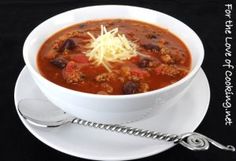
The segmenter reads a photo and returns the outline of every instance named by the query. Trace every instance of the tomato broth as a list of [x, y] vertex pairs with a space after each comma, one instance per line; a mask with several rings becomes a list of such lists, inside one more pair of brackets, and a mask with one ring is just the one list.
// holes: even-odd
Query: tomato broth
[[[117, 95], [141, 93], [159, 89], [165, 87], [178, 81], [187, 75], [191, 68], [191, 56], [185, 44], [176, 36], [167, 30], [154, 25], [135, 20], [117, 19], [107, 19], [103, 20], [89, 21], [77, 24], [66, 28], [54, 34], [45, 41], [39, 51], [37, 58], [37, 62], [40, 73], [48, 80], [64, 87], [77, 91], [98, 94], [113, 95]], [[134, 48], [127, 53], [131, 55], [127, 59], [114, 61], [107, 61], [107, 65], [103, 62], [98, 60], [103, 63], [96, 63], [93, 57], [89, 57], [89, 51], [91, 56], [96, 47], [92, 48], [90, 44], [101, 36], [101, 25], [105, 27], [105, 30], [110, 31], [114, 29], [121, 35], [114, 34], [114, 40], [127, 41], [120, 37], [123, 36]], [[106, 50], [109, 45], [116, 45], [109, 41], [105, 45], [103, 42], [104, 47], [95, 52], [104, 52], [102, 49]], [[128, 49], [131, 47], [124, 44], [123, 47]], [[132, 51], [136, 52], [132, 56]], [[122, 53], [118, 47], [120, 53]]]

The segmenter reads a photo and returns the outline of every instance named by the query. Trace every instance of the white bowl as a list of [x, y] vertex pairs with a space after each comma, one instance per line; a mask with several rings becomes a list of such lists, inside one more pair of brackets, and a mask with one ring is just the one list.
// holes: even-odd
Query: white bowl
[[[45, 21], [36, 27], [28, 36], [24, 44], [23, 51], [23, 55], [25, 63], [37, 85], [50, 101], [66, 112], [83, 119], [105, 123], [121, 123], [138, 120], [144, 118], [147, 114], [155, 112], [160, 112], [178, 101], [190, 85], [191, 82], [200, 68], [204, 57], [204, 49], [201, 41], [195, 32], [185, 24], [172, 17], [157, 11], [138, 7], [117, 5], [104, 5], [100, 6], [95, 6], [87, 7], [71, 10], [55, 16]], [[129, 95], [108, 96], [104, 95], [99, 95], [80, 92], [68, 89], [53, 83], [43, 77], [39, 72], [36, 61], [36, 57], [41, 46], [47, 39], [56, 32], [64, 28], [83, 21], [99, 19], [108, 19], [119, 18], [139, 20], [153, 24], [169, 30], [171, 32], [178, 36], [186, 45], [191, 53], [192, 61], [192, 67], [189, 74], [179, 81], [164, 88], [144, 93]]]

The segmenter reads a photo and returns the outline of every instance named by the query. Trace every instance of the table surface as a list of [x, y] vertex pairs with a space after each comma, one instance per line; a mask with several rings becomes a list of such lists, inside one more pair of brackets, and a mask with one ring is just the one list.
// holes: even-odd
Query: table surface
[[[122, 4], [131, 5], [149, 8], [166, 13], [182, 21], [192, 28], [199, 36], [204, 44], [205, 52], [205, 58], [202, 67], [208, 78], [211, 90], [211, 97], [209, 109], [203, 121], [196, 131], [204, 134], [224, 144], [232, 144], [236, 145], [236, 109], [233, 107], [229, 108], [233, 122], [231, 126], [225, 126], [225, 109], [221, 106], [225, 99], [225, 68], [221, 67], [224, 63], [225, 43], [225, 8], [224, 3], [232, 3], [234, 8], [236, 5], [235, 1], [218, 0], [200, 0], [196, 1], [180, 0], [169, 1], [163, 0], [149, 1], [145, 0], [127, 1], [117, 1], [93, 0], [89, 1], [63, 0], [37, 0], [33, 1], [27, 0], [0, 0], [0, 48], [3, 49], [0, 54], [0, 69], [1, 77], [0, 81], [1, 97], [0, 105], [1, 109], [0, 118], [2, 128], [1, 133], [1, 144], [2, 148], [0, 158], [1, 161], [11, 160], [26, 161], [50, 161], [54, 160], [59, 161], [63, 160], [72, 161], [84, 160], [85, 159], [76, 158], [57, 151], [49, 147], [38, 140], [25, 128], [19, 119], [15, 110], [13, 94], [14, 94], [14, 86], [19, 73], [25, 65], [22, 56], [22, 49], [24, 41], [27, 36], [33, 28], [43, 21], [54, 15], [68, 10], [85, 6], [104, 4]], [[192, 152], [180, 146], [176, 146], [169, 150], [154, 156], [142, 159], [143, 161], [154, 159], [161, 161], [185, 161], [183, 160], [200, 161], [220, 160], [232, 161], [236, 161], [236, 153], [221, 151], [211, 146], [210, 150], [203, 152]], [[236, 41], [235, 32], [236, 24], [233, 29], [232, 51], [233, 51], [231, 59], [235, 66], [235, 47]], [[231, 102], [233, 106], [236, 105], [235, 96], [233, 94]], [[233, 21], [236, 22], [236, 11], [233, 7]], [[230, 81], [235, 84], [235, 77]], [[233, 87], [234, 92], [236, 87]]]

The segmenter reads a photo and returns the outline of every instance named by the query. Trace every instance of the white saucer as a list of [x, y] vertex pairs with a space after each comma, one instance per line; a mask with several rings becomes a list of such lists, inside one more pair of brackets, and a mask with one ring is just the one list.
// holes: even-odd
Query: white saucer
[[[19, 115], [20, 119], [26, 127], [33, 135], [44, 143], [53, 148], [64, 153], [82, 158], [98, 160], [125, 160], [141, 158], [157, 154], [174, 146], [174, 144], [160, 141], [125, 135], [118, 133], [114, 133], [97, 129], [94, 129], [77, 125], [69, 125], [57, 128], [49, 129], [39, 128], [29, 124]], [[147, 119], [129, 124], [129, 126], [169, 133], [178, 134], [194, 131], [202, 121], [207, 111], [210, 98], [210, 91], [208, 81], [202, 69], [201, 69], [197, 75], [191, 86], [182, 99], [177, 104], [160, 114]], [[30, 98], [47, 99], [41, 92], [33, 81], [26, 67], [21, 72], [16, 83], [15, 90], [15, 102], [16, 108], [18, 103], [22, 99]]]

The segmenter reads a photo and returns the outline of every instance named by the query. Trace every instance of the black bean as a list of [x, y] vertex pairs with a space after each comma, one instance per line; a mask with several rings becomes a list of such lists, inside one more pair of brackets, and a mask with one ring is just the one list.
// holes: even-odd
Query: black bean
[[149, 66], [150, 59], [144, 58], [140, 60], [138, 64], [139, 67], [141, 68], [145, 68]]
[[126, 94], [133, 94], [138, 93], [139, 84], [136, 82], [131, 81], [127, 81], [123, 86], [123, 93]]
[[141, 46], [145, 49], [150, 50], [154, 52], [160, 51], [160, 47], [156, 45], [152, 44], [142, 44]]
[[66, 39], [68, 40], [65, 40], [58, 50], [60, 52], [62, 52], [66, 50], [67, 48], [67, 50], [71, 50], [75, 48], [76, 46], [75, 42], [71, 39]]
[[62, 58], [56, 58], [52, 60], [51, 59], [50, 63], [61, 69], [63, 69], [67, 64], [67, 60], [66, 60]]

